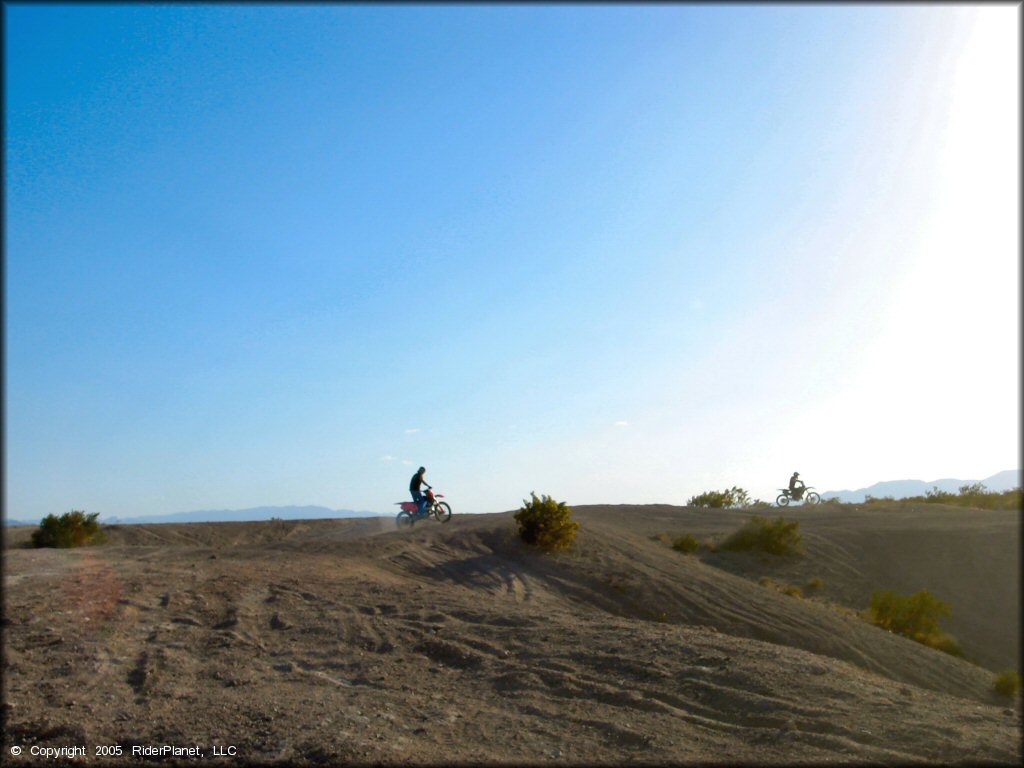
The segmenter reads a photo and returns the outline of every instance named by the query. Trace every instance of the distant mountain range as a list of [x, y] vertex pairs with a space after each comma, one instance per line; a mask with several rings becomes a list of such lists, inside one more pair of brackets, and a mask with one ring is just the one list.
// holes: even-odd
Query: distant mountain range
[[[272, 506], [233, 510], [203, 510], [168, 514], [120, 518], [115, 516], [108, 517], [100, 516], [99, 521], [103, 524], [191, 523], [189, 522], [236, 522], [269, 520], [275, 518], [291, 520], [302, 519], [369, 517], [380, 516], [379, 513], [341, 509], [335, 510], [318, 506]], [[5, 525], [38, 525], [40, 521], [28, 521], [5, 519]]]
[[[390, 516], [390, 514], [342, 509], [335, 510], [319, 506], [270, 506], [235, 510], [205, 510], [159, 515], [128, 517], [99, 517], [102, 524], [127, 524], [260, 521], [276, 518], [288, 520]], [[966, 480], [947, 478], [928, 482], [917, 480], [882, 481], [867, 488], [822, 492], [822, 499], [836, 498], [845, 503], [862, 503], [867, 495], [876, 498], [890, 497], [897, 499], [913, 496], [922, 496], [935, 487], [942, 491], [956, 493], [960, 487], [980, 482], [990, 491], [999, 492], [1021, 487], [1021, 469], [1004, 471], [981, 480]], [[4, 518], [4, 525], [38, 525], [40, 520], [29, 521]]]
[[879, 482], [869, 487], [852, 490], [830, 491], [821, 494], [823, 499], [835, 498], [845, 503], [862, 503], [867, 495], [876, 498], [890, 497], [897, 499], [915, 496], [923, 496], [934, 488], [944, 492], [957, 493], [960, 487], [977, 483], [981, 483], [988, 491], [999, 492], [1021, 487], [1021, 469], [1004, 471], [980, 480], [967, 480], [947, 478], [927, 482], [918, 480], [900, 480]]

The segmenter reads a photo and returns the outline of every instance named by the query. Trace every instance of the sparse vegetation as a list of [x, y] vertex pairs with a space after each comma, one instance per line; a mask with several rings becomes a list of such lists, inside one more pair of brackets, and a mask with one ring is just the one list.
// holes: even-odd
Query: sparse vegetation
[[803, 598], [803, 591], [799, 586], [791, 584], [787, 585], [783, 585], [777, 584], [770, 576], [763, 576], [758, 579], [758, 584], [765, 588], [772, 589], [786, 595], [799, 598]]
[[715, 508], [763, 507], [771, 506], [766, 502], [756, 499], [752, 499], [745, 489], [735, 486], [723, 491], [708, 491], [696, 496], [691, 497], [687, 502], [687, 506]]
[[806, 588], [810, 590], [817, 590], [821, 589], [823, 585], [823, 580], [819, 577], [815, 577], [810, 579], [806, 585]]
[[41, 521], [39, 529], [31, 534], [31, 544], [36, 548], [46, 547], [69, 548], [102, 543], [106, 540], [97, 520], [99, 513], [86, 513], [80, 510], [73, 510], [60, 516], [50, 514]]
[[675, 550], [686, 553], [692, 553], [697, 551], [699, 547], [698, 541], [690, 534], [686, 534], [675, 539], [672, 543], [672, 548]]
[[875, 625], [892, 632], [903, 635], [925, 645], [955, 656], [963, 656], [962, 650], [954, 638], [940, 629], [938, 623], [939, 617], [948, 617], [952, 615], [949, 604], [939, 599], [926, 590], [922, 590], [909, 596], [903, 596], [888, 590], [873, 592], [867, 611], [867, 618]]
[[993, 687], [997, 694], [1009, 698], [1011, 698], [1016, 695], [1020, 685], [1020, 676], [1016, 671], [1008, 670], [996, 676]]
[[666, 532], [660, 532], [651, 536], [651, 540], [660, 542], [667, 545], [671, 545], [672, 541], [670, 535]]
[[774, 520], [755, 515], [743, 527], [732, 534], [720, 545], [720, 549], [736, 551], [754, 551], [777, 555], [796, 555], [802, 551], [802, 536], [799, 532], [799, 525], [797, 521], [787, 522], [782, 516]]
[[531, 499], [523, 501], [523, 506], [515, 513], [514, 517], [518, 524], [518, 533], [526, 543], [546, 549], [563, 549], [571, 546], [579, 526], [578, 522], [571, 519], [571, 509], [563, 502], [556, 502], [549, 496], [543, 495], [539, 498], [531, 491]]
[[1002, 492], [988, 491], [984, 485], [979, 483], [960, 486], [957, 495], [939, 491], [937, 487], [926, 493], [925, 497], [916, 497], [907, 501], [923, 501], [927, 503], [940, 503], [968, 507], [986, 509], [1022, 509], [1022, 492], [1020, 487]]
[[865, 496], [865, 504], [897, 504], [902, 505], [918, 503], [938, 504], [985, 509], [1011, 510], [1022, 509], [1022, 489], [1018, 488], [1000, 492], [989, 491], [982, 483], [962, 485], [956, 494], [940, 490], [935, 486], [923, 496], [906, 497], [898, 500], [890, 496], [879, 498]]

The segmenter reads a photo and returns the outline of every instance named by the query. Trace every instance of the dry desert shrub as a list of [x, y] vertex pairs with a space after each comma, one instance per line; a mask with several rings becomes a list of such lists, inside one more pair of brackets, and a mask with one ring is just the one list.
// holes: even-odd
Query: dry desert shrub
[[699, 547], [698, 541], [690, 534], [686, 534], [675, 539], [672, 543], [672, 547], [674, 550], [689, 554], [697, 551]]
[[737, 486], [721, 491], [708, 491], [690, 498], [687, 502], [687, 506], [714, 508], [738, 508], [742, 507], [765, 508], [771, 507], [771, 503], [758, 499], [752, 498], [746, 490]]
[[1018, 673], [1012, 670], [1008, 670], [996, 676], [993, 687], [996, 692], [1000, 695], [1009, 698], [1013, 697], [1019, 689], [1020, 685], [1020, 678]]
[[776, 583], [770, 576], [763, 576], [758, 579], [759, 585], [766, 588], [772, 589], [792, 597], [803, 598], [803, 591], [799, 586], [791, 584], [785, 586]]
[[543, 495], [539, 498], [531, 491], [531, 501], [523, 501], [523, 507], [513, 515], [519, 526], [518, 533], [526, 543], [548, 549], [564, 549], [572, 544], [579, 526], [578, 522], [571, 519], [571, 509], [563, 502], [556, 502], [549, 496]]
[[947, 633], [939, 631], [920, 640], [924, 644], [935, 649], [956, 657], [963, 657], [964, 653], [955, 638]]
[[60, 516], [50, 514], [41, 521], [39, 529], [32, 533], [31, 540], [34, 547], [45, 547], [68, 548], [103, 543], [105, 537], [97, 520], [99, 512], [88, 514], [80, 510], [73, 510]]
[[823, 580], [819, 577], [815, 577], [808, 581], [806, 587], [810, 590], [817, 590], [821, 589], [823, 585]]
[[936, 485], [923, 496], [910, 496], [897, 499], [891, 496], [877, 498], [865, 496], [865, 504], [880, 504], [905, 506], [911, 504], [940, 504], [990, 510], [1020, 510], [1022, 506], [1022, 491], [1019, 487], [1004, 491], [989, 491], [981, 482], [960, 486], [957, 494], [940, 490]]
[[936, 486], [923, 497], [914, 497], [910, 500], [947, 504], [984, 509], [1021, 509], [1022, 492], [1020, 487], [1001, 492], [989, 491], [982, 483], [974, 483], [959, 487], [957, 495], [941, 491]]
[[720, 549], [736, 551], [752, 551], [778, 555], [796, 555], [802, 551], [802, 536], [799, 532], [799, 525], [797, 521], [788, 522], [782, 517], [772, 520], [755, 515], [740, 529], [732, 534], [720, 545]]

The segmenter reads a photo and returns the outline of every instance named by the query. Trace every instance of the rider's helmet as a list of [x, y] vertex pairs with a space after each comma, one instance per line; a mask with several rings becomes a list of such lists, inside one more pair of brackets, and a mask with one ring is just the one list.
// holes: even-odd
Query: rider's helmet
[[799, 475], [799, 472], [795, 472], [792, 474], [796, 477], [800, 476]]
[[425, 472], [426, 471], [425, 467], [420, 466], [418, 470], [418, 474], [421, 474]]

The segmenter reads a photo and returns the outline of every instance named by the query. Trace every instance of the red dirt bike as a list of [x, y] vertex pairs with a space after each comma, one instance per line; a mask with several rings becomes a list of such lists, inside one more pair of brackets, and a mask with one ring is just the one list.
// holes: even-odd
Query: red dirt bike
[[443, 498], [443, 494], [436, 494], [431, 490], [427, 490], [424, 496], [424, 504], [421, 512], [417, 503], [412, 501], [396, 502], [402, 508], [396, 517], [396, 523], [399, 529], [411, 528], [417, 520], [425, 519], [432, 516], [439, 522], [449, 522], [452, 513], [449, 504], [438, 499]]

